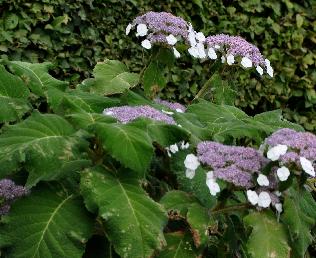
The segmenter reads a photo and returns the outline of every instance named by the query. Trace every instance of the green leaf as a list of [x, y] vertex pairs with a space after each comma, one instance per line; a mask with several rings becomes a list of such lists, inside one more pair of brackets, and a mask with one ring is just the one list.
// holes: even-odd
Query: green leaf
[[255, 212], [248, 215], [244, 218], [245, 225], [246, 225], [252, 228], [252, 231], [249, 237], [247, 244], [247, 248], [250, 255], [255, 258], [281, 258], [290, 257], [290, 248], [287, 242], [287, 236], [285, 228], [282, 224], [277, 222], [276, 218], [271, 214], [266, 213], [262, 212]]
[[85, 244], [92, 233], [93, 225], [93, 221], [85, 209], [81, 199], [72, 194], [68, 194], [60, 189], [45, 186], [41, 186], [32, 190], [31, 195], [15, 202], [9, 215], [4, 218], [4, 224], [0, 228], [0, 247], [7, 246], [9, 251], [5, 257], [20, 258], [30, 257], [45, 258], [49, 257], [56, 258], [82, 257]]
[[234, 105], [235, 98], [236, 96], [236, 92], [232, 89], [227, 81], [222, 80], [222, 77], [217, 73], [215, 74], [214, 74], [209, 82], [211, 86], [213, 94], [213, 98], [214, 98], [216, 104], [219, 104], [224, 105], [222, 104], [230, 105]]
[[16, 125], [8, 126], [7, 130], [0, 136], [0, 161], [1, 171], [0, 178], [19, 168], [20, 163], [24, 162], [25, 168], [29, 171], [29, 175], [27, 185], [32, 186], [41, 180], [53, 180], [63, 175], [68, 172], [73, 172], [91, 163], [85, 158], [82, 148], [86, 148], [87, 142], [74, 135], [75, 131], [71, 125], [65, 120], [59, 116], [50, 114], [42, 115], [38, 113], [34, 113], [31, 117]]
[[153, 148], [151, 139], [145, 131], [140, 129], [135, 126], [126, 124], [110, 124], [100, 123], [92, 126], [94, 129], [97, 136], [100, 140], [105, 150], [109, 152], [111, 156], [122, 163], [122, 165], [135, 171], [142, 177], [146, 174], [146, 172], [149, 167], [153, 154]]
[[110, 95], [124, 92], [125, 90], [133, 87], [137, 85], [139, 80], [139, 75], [134, 73], [130, 73], [125, 65], [121, 62], [114, 60], [106, 60], [105, 62], [99, 63], [96, 65], [93, 71], [94, 79], [88, 79], [84, 81], [81, 86], [82, 89], [86, 89], [93, 93], [105, 95]]
[[167, 218], [166, 214], [160, 205], [149, 198], [145, 191], [140, 187], [140, 183], [133, 173], [126, 171], [116, 176], [112, 175], [111, 173], [100, 168], [96, 168], [82, 173], [81, 186], [81, 191], [85, 201], [86, 207], [92, 212], [97, 212], [105, 221], [105, 226], [107, 235], [114, 247], [116, 252], [122, 257], [139, 258], [144, 257], [152, 257], [156, 250], [161, 250], [165, 244], [165, 240], [163, 234], [163, 228], [167, 222]]
[[66, 118], [69, 119], [70, 123], [74, 125], [76, 128], [81, 129], [87, 129], [94, 124], [99, 123], [116, 123], [116, 119], [110, 116], [106, 116], [102, 114], [82, 112], [83, 113], [75, 113], [66, 115]]
[[291, 187], [288, 192], [288, 194], [285, 199], [284, 206], [284, 212], [282, 215], [282, 220], [287, 226], [290, 234], [291, 244], [296, 257], [304, 257], [306, 251], [309, 245], [313, 242], [313, 238], [311, 234], [311, 230], [315, 225], [316, 221], [315, 217], [316, 211], [316, 205], [315, 201], [310, 193], [303, 189], [299, 190], [295, 188]]
[[152, 61], [146, 69], [143, 75], [143, 81], [145, 93], [149, 96], [155, 95], [156, 92], [164, 88], [166, 84], [166, 80], [164, 74], [164, 66], [156, 60]]
[[5, 17], [4, 21], [4, 25], [6, 30], [11, 30], [17, 27], [17, 26], [19, 22], [19, 18], [16, 14], [12, 13], [11, 13]]
[[200, 257], [193, 244], [191, 236], [187, 233], [182, 232], [178, 231], [180, 232], [176, 232], [164, 234], [167, 241], [167, 247], [156, 257], [159, 258], [195, 258]]
[[44, 96], [44, 91], [50, 88], [56, 88], [64, 91], [68, 84], [69, 83], [56, 79], [49, 74], [49, 70], [53, 65], [49, 62], [33, 64], [25, 62], [15, 61], [8, 62], [8, 63], [15, 74], [19, 76], [25, 83], [29, 87], [32, 92], [39, 96]]
[[24, 114], [30, 110], [30, 107], [28, 103], [29, 91], [25, 86], [22, 80], [8, 72], [3, 65], [0, 65], [0, 110], [1, 108], [0, 117], [0, 123], [7, 122], [15, 121], [21, 118]]

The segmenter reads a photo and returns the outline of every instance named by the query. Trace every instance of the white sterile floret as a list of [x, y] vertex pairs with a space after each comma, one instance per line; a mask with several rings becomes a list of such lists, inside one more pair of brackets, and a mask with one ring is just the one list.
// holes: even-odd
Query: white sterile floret
[[103, 114], [105, 115], [112, 116], [114, 113], [111, 111], [104, 112], [103, 110]]
[[315, 172], [312, 162], [310, 161], [304, 157], [300, 157], [300, 162], [303, 170], [308, 174], [313, 177], [315, 177]]
[[273, 193], [277, 196], [279, 197], [283, 194], [279, 191], [275, 191]]
[[166, 37], [167, 43], [170, 45], [175, 45], [177, 43], [177, 39], [174, 35], [170, 34], [170, 35]]
[[273, 68], [270, 66], [267, 67], [267, 72], [270, 77], [273, 77]]
[[179, 108], [176, 108], [176, 112], [181, 113], [183, 113], [183, 110]]
[[227, 55], [227, 64], [230, 65], [231, 65], [235, 62], [234, 57], [232, 54], [228, 54], [230, 55]]
[[213, 48], [209, 48], [208, 53], [208, 57], [209, 55], [210, 59], [214, 60], [217, 59], [217, 55], [214, 49]]
[[169, 146], [170, 152], [174, 154], [179, 151], [177, 144], [174, 144]]
[[271, 62], [267, 59], [263, 60], [265, 61], [266, 66], [271, 66], [270, 63]]
[[148, 29], [146, 25], [147, 24], [139, 24], [136, 29], [137, 31], [136, 36], [146, 36], [148, 31]]
[[146, 39], [147, 40], [143, 40], [141, 43], [142, 47], [144, 47], [146, 49], [151, 49], [152, 46], [150, 41]]
[[196, 47], [197, 47], [198, 53], [198, 57], [202, 58], [206, 58], [206, 52], [204, 46], [204, 44], [202, 43], [198, 43]]
[[262, 76], [263, 74], [263, 68], [259, 66], [257, 66], [256, 69], [258, 73]]
[[167, 152], [167, 154], [170, 158], [171, 157], [170, 148], [168, 147], [165, 148]]
[[186, 170], [186, 176], [187, 178], [192, 179], [195, 175], [195, 170], [187, 169]]
[[200, 162], [198, 160], [197, 156], [196, 156], [193, 154], [188, 154], [185, 159], [184, 162], [185, 167], [192, 170], [196, 170], [200, 164]]
[[178, 50], [174, 47], [173, 48], [173, 52], [175, 57], [178, 58], [181, 56]]
[[219, 45], [215, 45], [214, 48], [216, 49], [220, 49], [220, 46]]
[[257, 179], [258, 184], [261, 186], [269, 186], [269, 181], [266, 175], [260, 174], [259, 175]]
[[182, 128], [182, 125], [181, 124], [177, 124], [177, 126]]
[[256, 205], [258, 202], [258, 198], [259, 198], [257, 193], [255, 191], [251, 190], [247, 190], [247, 197], [249, 201], [252, 205]]
[[189, 147], [189, 142], [186, 143], [183, 141], [182, 140], [180, 148], [183, 150], [184, 149], [188, 149]]
[[275, 208], [279, 214], [280, 213], [283, 211], [282, 204], [280, 203], [276, 203], [275, 206]]
[[279, 144], [269, 149], [267, 153], [267, 158], [273, 161], [274, 161], [278, 160], [280, 156], [285, 154], [287, 151], [288, 147], [285, 145], [284, 145]]
[[207, 172], [206, 177], [206, 184], [208, 187], [211, 195], [216, 196], [217, 193], [220, 192], [220, 188], [218, 184], [217, 182], [216, 184], [216, 181], [213, 176], [213, 172], [212, 171], [208, 171], [210, 172]]
[[162, 112], [168, 115], [172, 115], [175, 114], [171, 111], [167, 111], [162, 109]]
[[126, 34], [127, 35], [130, 33], [132, 26], [131, 24], [128, 24], [126, 28], [126, 32], [125, 30]]
[[277, 175], [280, 181], [286, 181], [290, 175], [290, 172], [288, 168], [284, 166], [281, 166], [283, 167], [277, 169]]
[[249, 68], [252, 67], [252, 61], [247, 57], [243, 57], [241, 61], [241, 65], [245, 68]]
[[258, 197], [259, 197], [258, 200], [258, 206], [261, 207], [266, 208], [270, 206], [271, 202], [271, 198], [268, 192], [263, 191], [263, 192], [260, 193]]
[[196, 39], [200, 42], [204, 42], [206, 38], [205, 37], [203, 33], [202, 32], [198, 32], [196, 35]]
[[192, 46], [192, 47], [189, 48], [188, 51], [190, 55], [196, 58], [199, 56], [199, 53], [197, 48]]
[[225, 56], [222, 56], [221, 58], [221, 62], [224, 63], [226, 62], [226, 60]]
[[188, 32], [189, 32], [188, 38], [191, 46], [196, 46], [197, 42], [196, 41], [196, 34], [194, 30], [193, 29], [192, 25], [190, 23], [189, 26]]

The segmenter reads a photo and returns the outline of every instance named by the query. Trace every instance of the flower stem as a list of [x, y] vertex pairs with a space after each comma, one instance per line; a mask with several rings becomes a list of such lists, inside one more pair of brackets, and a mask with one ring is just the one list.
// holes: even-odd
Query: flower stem
[[242, 204], [233, 205], [225, 207], [226, 208], [216, 209], [216, 208], [209, 211], [211, 215], [221, 214], [224, 213], [228, 213], [234, 211], [243, 210], [248, 209], [252, 207], [250, 204], [246, 203], [242, 203]]

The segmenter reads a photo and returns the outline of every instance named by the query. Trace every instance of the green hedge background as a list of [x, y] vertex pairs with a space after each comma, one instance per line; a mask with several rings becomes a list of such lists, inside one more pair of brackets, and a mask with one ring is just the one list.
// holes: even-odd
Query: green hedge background
[[[245, 1], [223, 0], [206, 1], [198, 0], [189, 1], [117, 0], [40, 0], [36, 1], [14, 0], [0, 0], [0, 58], [5, 59], [38, 62], [50, 61], [57, 65], [53, 72], [55, 76], [69, 81], [74, 85], [80, 80], [89, 76], [96, 62], [109, 58], [124, 61], [132, 71], [139, 71], [143, 66], [148, 54], [144, 52], [134, 38], [125, 36], [125, 27], [134, 17], [148, 10], [159, 11], [167, 11], [191, 21], [197, 30], [203, 31], [206, 35], [220, 33], [239, 35], [256, 44], [266, 57], [270, 59], [276, 75], [272, 80], [259, 78], [255, 73], [239, 69], [235, 80], [239, 95], [236, 105], [242, 108], [249, 114], [280, 108], [285, 111], [285, 117], [290, 120], [302, 124], [307, 130], [316, 131], [316, 88], [316, 0], [299, 1], [251, 0]], [[173, 68], [168, 84], [163, 93], [167, 97], [184, 102], [190, 101], [192, 97], [208, 78], [209, 62], [200, 63], [185, 56], [177, 61], [177, 67]]]

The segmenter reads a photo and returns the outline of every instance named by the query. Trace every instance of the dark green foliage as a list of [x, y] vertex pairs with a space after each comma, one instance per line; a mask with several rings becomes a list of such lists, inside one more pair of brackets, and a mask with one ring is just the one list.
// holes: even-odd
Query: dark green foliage
[[[253, 73], [239, 71], [235, 87], [239, 95], [236, 104], [252, 114], [277, 108], [285, 110], [285, 118], [301, 123], [308, 130], [316, 130], [315, 108], [316, 94], [314, 86], [316, 82], [315, 62], [316, 26], [316, 4], [315, 0], [299, 1], [284, 0], [280, 1], [269, 0], [265, 1], [254, 0], [242, 1], [171, 1], [165, 2], [149, 0], [131, 0], [119, 1], [85, 0], [71, 1], [51, 0], [32, 1], [12, 0], [8, 1], [0, 0], [0, 58], [36, 62], [50, 61], [58, 65], [54, 72], [59, 77], [75, 82], [90, 75], [95, 64], [108, 58], [122, 60], [134, 71], [139, 71], [147, 59], [146, 54], [136, 41], [135, 37], [125, 36], [125, 26], [139, 14], [149, 10], [160, 11], [168, 11], [192, 21], [195, 28], [207, 34], [224, 33], [239, 35], [254, 43], [271, 60], [276, 73], [275, 79], [271, 80], [267, 79], [261, 80]], [[169, 78], [163, 94], [167, 98], [179, 99], [185, 102], [189, 101], [208, 79], [210, 69], [209, 61], [201, 64], [197, 62], [192, 63], [184, 55], [177, 63], [177, 67], [172, 69], [173, 74]], [[227, 76], [231, 75], [231, 70], [227, 70]], [[157, 81], [157, 85], [162, 85], [162, 81]]]

